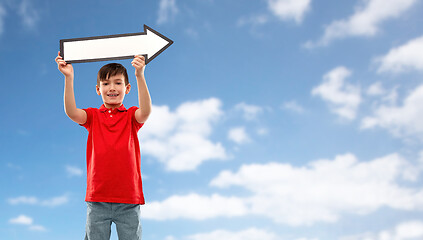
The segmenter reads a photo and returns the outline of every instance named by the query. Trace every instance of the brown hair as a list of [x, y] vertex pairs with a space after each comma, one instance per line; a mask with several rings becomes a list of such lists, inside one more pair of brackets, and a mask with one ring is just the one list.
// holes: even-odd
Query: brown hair
[[126, 68], [122, 65], [118, 63], [111, 63], [104, 65], [99, 71], [97, 77], [97, 83], [98, 87], [100, 85], [100, 81], [102, 81], [118, 74], [122, 74], [124, 76], [125, 86], [129, 84], [128, 76]]

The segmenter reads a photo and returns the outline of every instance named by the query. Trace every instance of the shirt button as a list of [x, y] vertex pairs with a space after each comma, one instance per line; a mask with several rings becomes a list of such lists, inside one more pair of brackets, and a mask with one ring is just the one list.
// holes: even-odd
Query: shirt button
[[110, 117], [113, 117], [113, 115], [110, 115]]
[[107, 111], [110, 113], [111, 113], [111, 110]]

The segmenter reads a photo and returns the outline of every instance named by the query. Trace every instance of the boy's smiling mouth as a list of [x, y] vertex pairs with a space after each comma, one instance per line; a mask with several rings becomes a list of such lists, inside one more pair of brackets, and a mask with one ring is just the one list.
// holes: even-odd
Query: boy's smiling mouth
[[120, 94], [114, 93], [112, 94], [107, 94], [108, 97], [116, 97]]

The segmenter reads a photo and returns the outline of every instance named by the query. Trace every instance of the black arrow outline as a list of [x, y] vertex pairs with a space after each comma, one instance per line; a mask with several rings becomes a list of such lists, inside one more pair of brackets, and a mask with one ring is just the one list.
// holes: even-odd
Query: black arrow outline
[[[159, 36], [168, 42], [168, 44], [161, 49], [152, 56], [148, 58], [147, 59], [147, 54], [142, 54], [145, 58], [145, 63], [147, 64], [160, 54], [165, 50], [171, 45], [173, 44], [173, 41], [150, 27], [144, 24], [144, 32], [138, 33], [117, 34], [113, 35], [109, 35], [89, 37], [82, 38], [62, 39], [60, 41], [60, 54], [63, 59], [64, 57], [64, 43], [67, 42], [79, 41], [90, 40], [110, 38], [113, 38], [130, 36], [147, 35], [147, 29]], [[129, 55], [131, 56], [126, 56], [107, 58], [99, 58], [80, 60], [75, 60], [65, 61], [68, 63], [78, 63], [89, 62], [104, 61], [117, 60], [130, 59], [134, 57], [134, 55]]]

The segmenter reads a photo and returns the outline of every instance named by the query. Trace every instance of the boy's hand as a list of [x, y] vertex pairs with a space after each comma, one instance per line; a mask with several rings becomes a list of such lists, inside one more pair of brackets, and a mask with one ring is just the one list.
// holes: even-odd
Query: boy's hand
[[60, 51], [59, 50], [58, 55], [55, 59], [56, 62], [58, 66], [59, 71], [66, 77], [73, 77], [74, 72], [71, 64], [67, 64], [62, 58], [60, 55]]
[[131, 63], [135, 68], [135, 73], [136, 77], [142, 77], [144, 73], [145, 65], [145, 57], [141, 55], [136, 55]]

